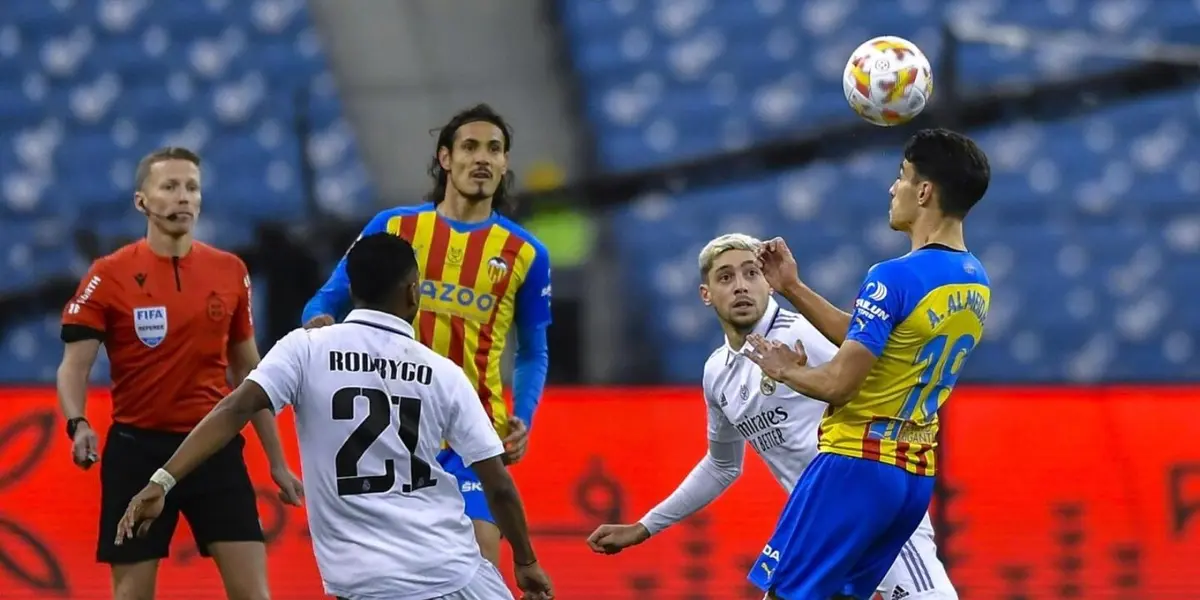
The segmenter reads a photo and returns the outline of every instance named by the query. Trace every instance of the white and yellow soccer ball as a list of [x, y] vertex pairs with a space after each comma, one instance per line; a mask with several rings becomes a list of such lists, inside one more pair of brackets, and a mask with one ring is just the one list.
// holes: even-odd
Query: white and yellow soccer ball
[[921, 50], [910, 41], [895, 36], [883, 36], [866, 41], [854, 51], [846, 65], [843, 78], [844, 94], [852, 109], [865, 120], [880, 126], [892, 126], [906, 123], [918, 115], [929, 102], [933, 89], [932, 71], [929, 61]]

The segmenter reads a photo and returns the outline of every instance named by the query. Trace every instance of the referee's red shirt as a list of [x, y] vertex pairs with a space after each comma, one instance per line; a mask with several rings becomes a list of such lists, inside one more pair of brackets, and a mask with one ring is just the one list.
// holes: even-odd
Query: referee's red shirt
[[228, 345], [253, 337], [250, 301], [250, 280], [245, 264], [236, 256], [196, 241], [187, 256], [176, 258], [158, 256], [143, 239], [95, 261], [81, 282], [76, 296], [65, 306], [62, 317], [62, 340], [68, 342], [92, 338], [103, 340], [111, 365], [113, 421], [141, 428], [178, 432], [190, 431], [227, 392]]

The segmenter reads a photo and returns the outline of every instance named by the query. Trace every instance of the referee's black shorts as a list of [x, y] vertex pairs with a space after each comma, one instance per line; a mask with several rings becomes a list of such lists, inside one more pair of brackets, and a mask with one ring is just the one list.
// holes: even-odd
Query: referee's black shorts
[[146, 537], [125, 540], [121, 546], [115, 545], [116, 528], [130, 501], [149, 481], [150, 476], [165, 464], [185, 438], [186, 434], [148, 430], [114, 423], [108, 434], [100, 463], [101, 479], [101, 505], [97, 551], [98, 563], [127, 564], [165, 558], [169, 555], [170, 545], [180, 513], [187, 519], [200, 554], [209, 557], [208, 545], [213, 542], [264, 541], [257, 508], [256, 496], [243, 459], [244, 438], [239, 435], [185, 478], [168, 494], [162, 515], [155, 521]]

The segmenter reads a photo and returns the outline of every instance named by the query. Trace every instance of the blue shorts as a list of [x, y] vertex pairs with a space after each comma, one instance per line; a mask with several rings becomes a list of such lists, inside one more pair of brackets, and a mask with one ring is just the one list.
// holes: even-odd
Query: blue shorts
[[898, 467], [870, 460], [822, 453], [806, 469], [784, 508], [768, 544], [754, 564], [748, 578], [755, 585], [783, 600], [826, 600], [838, 594], [861, 599], [870, 599], [925, 515], [933, 493], [933, 477], [913, 475]]
[[465, 514], [473, 521], [483, 521], [494, 524], [495, 520], [488, 505], [479, 479], [470, 467], [464, 464], [460, 456], [451, 449], [443, 449], [438, 456], [438, 462], [445, 470], [457, 479], [465, 504]]

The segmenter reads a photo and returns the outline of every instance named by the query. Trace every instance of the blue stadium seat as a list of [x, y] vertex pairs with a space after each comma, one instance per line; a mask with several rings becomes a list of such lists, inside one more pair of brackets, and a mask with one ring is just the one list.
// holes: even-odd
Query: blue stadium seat
[[[1128, 39], [1192, 42], [1200, 37], [1200, 7], [1189, 0], [1162, 0], [1151, 3], [1067, 3], [1050, 0], [933, 0], [920, 3], [902, 0], [778, 0], [755, 2], [721, 2], [710, 0], [676, 0], [669, 2], [637, 2], [628, 0], [558, 1], [572, 59], [583, 87], [585, 111], [596, 132], [600, 164], [611, 171], [636, 169], [735, 148], [752, 142], [796, 134], [854, 116], [845, 106], [840, 80], [846, 60], [855, 46], [877, 35], [900, 35], [917, 43], [936, 65], [941, 50], [938, 30], [943, 22], [961, 20], [1022, 25], [1045, 31], [1067, 30]], [[968, 93], [1001, 83], [1038, 81], [1106, 71], [1130, 63], [1063, 43], [1028, 51], [968, 43], [959, 48], [961, 82]]]
[[[173, 143], [198, 149], [204, 158], [204, 211], [196, 236], [221, 247], [234, 249], [251, 245], [259, 222], [300, 220], [310, 212], [301, 178], [301, 157], [310, 158], [316, 173], [316, 201], [323, 208], [358, 219], [372, 210], [372, 193], [352, 132], [342, 118], [342, 109], [304, 0], [211, 0], [203, 2], [19, 2], [5, 7], [0, 30], [0, 240], [0, 295], [19, 292], [51, 280], [79, 277], [88, 264], [68, 243], [76, 229], [91, 230], [106, 240], [143, 235], [146, 222], [132, 210], [133, 171], [139, 158], [154, 147]], [[0, 381], [50, 380], [61, 353], [55, 315], [30, 315], [29, 320], [0, 331]], [[311, 116], [312, 139], [302, 141], [295, 130], [299, 110]]]
[[[994, 299], [985, 338], [964, 377], [974, 381], [1200, 380], [1200, 306], [1191, 300], [1200, 292], [1200, 161], [1195, 159], [1200, 141], [1200, 94], [1191, 90], [1155, 95], [1062, 121], [1014, 123], [972, 133], [992, 159], [993, 183], [986, 198], [968, 218], [968, 243], [990, 271]], [[898, 147], [837, 161], [817, 163], [763, 180], [647, 198], [617, 212], [613, 226], [628, 287], [645, 290], [654, 314], [633, 314], [631, 326], [662, 342], [657, 351], [671, 381], [695, 382], [701, 362], [723, 335], [709, 311], [696, 299], [698, 250], [708, 239], [734, 230], [762, 237], [784, 235], [794, 250], [806, 280], [841, 306], [849, 306], [870, 264], [908, 251], [906, 239], [886, 226], [888, 190], [900, 163]]]

